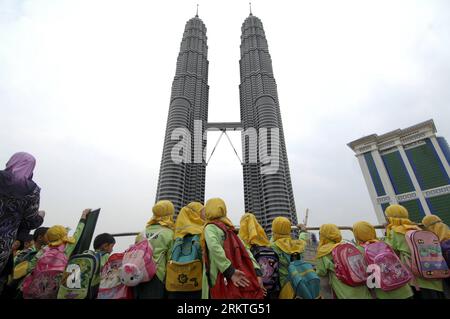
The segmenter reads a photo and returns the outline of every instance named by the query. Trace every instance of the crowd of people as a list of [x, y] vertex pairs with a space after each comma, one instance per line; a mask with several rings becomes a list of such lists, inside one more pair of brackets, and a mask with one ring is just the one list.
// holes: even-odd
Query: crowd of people
[[[105, 299], [209, 299], [238, 298], [273, 299], [314, 299], [323, 298], [346, 299], [445, 299], [448, 295], [450, 273], [448, 269], [450, 230], [437, 215], [426, 215], [420, 225], [409, 220], [407, 209], [399, 204], [391, 205], [385, 210], [386, 222], [383, 238], [378, 238], [374, 226], [364, 220], [353, 224], [354, 242], [343, 240], [340, 229], [335, 224], [325, 224], [320, 227], [317, 254], [313, 263], [304, 260], [305, 248], [311, 243], [309, 234], [304, 225], [298, 225], [299, 233], [293, 231], [291, 221], [285, 217], [276, 217], [273, 221], [269, 237], [253, 213], [244, 213], [237, 229], [229, 219], [225, 202], [219, 198], [210, 198], [205, 204], [193, 202], [182, 208], [176, 216], [173, 204], [167, 200], [158, 201], [152, 208], [152, 216], [145, 228], [125, 252], [114, 253], [115, 238], [109, 233], [100, 234], [93, 241], [93, 250], [74, 255], [74, 249], [83, 231], [90, 209], [84, 210], [73, 236], [69, 236], [66, 226], [41, 227], [46, 213], [39, 211], [39, 188], [32, 180], [36, 160], [28, 153], [17, 153], [6, 163], [6, 169], [0, 172], [0, 293], [3, 298], [47, 298], [70, 299], [74, 298]], [[414, 247], [414, 236], [420, 237], [418, 252]], [[423, 249], [429, 238], [430, 255]], [[378, 270], [372, 273], [367, 268], [376, 264]], [[435, 268], [425, 269], [431, 263]]]

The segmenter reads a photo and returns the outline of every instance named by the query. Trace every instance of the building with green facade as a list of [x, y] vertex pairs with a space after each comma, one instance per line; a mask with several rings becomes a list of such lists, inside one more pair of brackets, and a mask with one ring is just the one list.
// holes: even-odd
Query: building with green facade
[[347, 145], [356, 153], [379, 223], [385, 222], [384, 211], [389, 204], [397, 203], [406, 207], [410, 215], [410, 219], [419, 223], [426, 214], [434, 214], [440, 216], [443, 221], [450, 225], [450, 154], [449, 145], [443, 137], [436, 136], [436, 128], [432, 119], [407, 128], [395, 130], [382, 135], [373, 134], [354, 141]]

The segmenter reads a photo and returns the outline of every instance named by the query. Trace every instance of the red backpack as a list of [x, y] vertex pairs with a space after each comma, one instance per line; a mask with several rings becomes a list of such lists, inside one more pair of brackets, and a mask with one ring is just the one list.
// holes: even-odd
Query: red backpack
[[253, 263], [245, 247], [239, 237], [235, 234], [233, 230], [221, 222], [209, 222], [208, 224], [213, 224], [221, 229], [225, 234], [225, 240], [223, 246], [225, 252], [225, 256], [230, 260], [233, 267], [245, 273], [246, 277], [250, 282], [249, 287], [236, 287], [231, 280], [227, 281], [223, 274], [219, 271], [215, 284], [210, 282], [208, 249], [203, 253], [206, 272], [210, 289], [210, 294], [212, 299], [264, 299], [263, 291], [259, 284]]
[[335, 274], [339, 280], [347, 285], [352, 286], [360, 286], [366, 284], [367, 276], [366, 272], [367, 268], [367, 264], [362, 254], [357, 247], [349, 243], [342, 243], [333, 249], [332, 253], [333, 259], [335, 266]]

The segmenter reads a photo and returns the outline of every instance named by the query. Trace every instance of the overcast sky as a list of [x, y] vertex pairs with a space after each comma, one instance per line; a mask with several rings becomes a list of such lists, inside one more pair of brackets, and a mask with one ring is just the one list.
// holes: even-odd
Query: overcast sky
[[[195, 15], [196, 2], [200, 4], [199, 15], [207, 27], [209, 70], [209, 121], [239, 121], [239, 52], [241, 25], [249, 13], [247, 0], [234, 1], [58, 0], [0, 0], [0, 166], [16, 151], [28, 151], [38, 159], [34, 178], [41, 188], [41, 208], [47, 212], [45, 225], [62, 224], [74, 228], [83, 208], [102, 208], [96, 232], [141, 231], [150, 217], [155, 196], [172, 82], [185, 22]], [[310, 209], [309, 225], [318, 225], [328, 222], [349, 226], [358, 220], [377, 221], [357, 159], [346, 143], [374, 132], [380, 134], [433, 118], [440, 135], [450, 138], [450, 18], [450, 2], [426, 0], [354, 1], [270, 1], [254, 0], [253, 12], [264, 24], [277, 85], [297, 210], [301, 221], [306, 208]], [[236, 224], [244, 210], [242, 169], [227, 140], [223, 137], [207, 169], [206, 197], [223, 197], [227, 203], [230, 217]], [[218, 137], [218, 133], [209, 133], [209, 154]], [[229, 134], [240, 151], [240, 133]], [[132, 239], [121, 239], [117, 250], [124, 249]]]

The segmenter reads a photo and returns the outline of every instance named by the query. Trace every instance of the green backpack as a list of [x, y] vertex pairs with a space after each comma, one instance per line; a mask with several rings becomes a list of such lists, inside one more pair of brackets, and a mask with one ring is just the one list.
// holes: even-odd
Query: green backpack
[[63, 274], [60, 286], [58, 292], [57, 299], [95, 299], [97, 295], [100, 281], [99, 282], [101, 267], [101, 253], [88, 250], [81, 254], [74, 255], [70, 258]]

